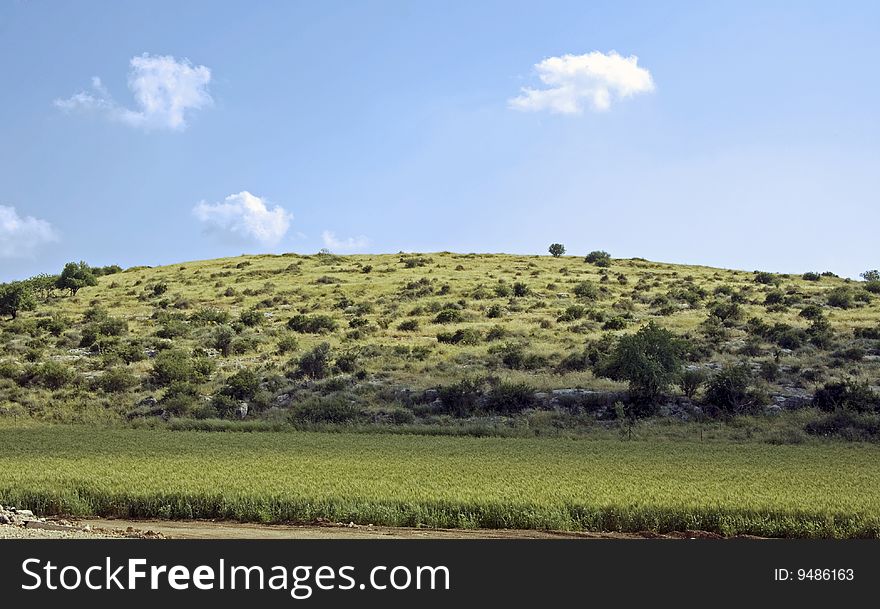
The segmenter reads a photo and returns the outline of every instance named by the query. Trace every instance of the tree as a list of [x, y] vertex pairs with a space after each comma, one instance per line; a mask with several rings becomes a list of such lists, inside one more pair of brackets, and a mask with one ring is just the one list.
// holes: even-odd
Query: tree
[[49, 300], [52, 296], [59, 280], [59, 275], [52, 275], [42, 273], [28, 279], [26, 282], [35, 295], [37, 295], [44, 301]]
[[678, 380], [682, 368], [685, 343], [669, 331], [659, 327], [654, 322], [650, 322], [636, 333], [620, 337], [610, 355], [599, 364], [599, 373], [603, 376], [616, 380], [628, 381], [631, 396], [639, 403], [652, 406], [668, 387]]
[[549, 246], [549, 253], [554, 257], [559, 257], [565, 254], [566, 250], [563, 244], [558, 243], [554, 243]]
[[97, 285], [97, 280], [92, 270], [87, 263], [82, 261], [78, 263], [72, 262], [67, 263], [58, 279], [57, 285], [58, 289], [69, 290], [74, 297], [80, 288]]
[[880, 271], [876, 270], [869, 270], [864, 272], [860, 275], [865, 281], [869, 282], [880, 281]]
[[585, 262], [592, 264], [599, 267], [608, 267], [611, 263], [611, 257], [609, 253], [601, 250], [597, 250], [589, 253], [585, 258]]
[[26, 283], [18, 281], [4, 284], [0, 284], [0, 315], [9, 315], [11, 319], [15, 319], [19, 311], [31, 310], [35, 308], [35, 300], [31, 291]]

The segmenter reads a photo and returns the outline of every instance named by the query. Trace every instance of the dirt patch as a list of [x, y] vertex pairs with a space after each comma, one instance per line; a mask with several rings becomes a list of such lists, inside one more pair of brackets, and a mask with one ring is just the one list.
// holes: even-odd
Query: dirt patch
[[494, 529], [441, 529], [394, 527], [324, 522], [306, 525], [272, 525], [218, 521], [170, 521], [148, 520], [86, 519], [80, 524], [89, 526], [94, 530], [146, 530], [150, 533], [169, 539], [644, 539], [657, 538], [680, 539], [722, 539], [720, 535], [703, 531], [689, 531], [661, 534], [647, 532], [639, 533], [583, 532]]

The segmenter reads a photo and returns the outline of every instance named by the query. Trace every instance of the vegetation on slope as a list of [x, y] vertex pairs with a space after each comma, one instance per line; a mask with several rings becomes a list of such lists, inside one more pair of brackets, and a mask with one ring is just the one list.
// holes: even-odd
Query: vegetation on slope
[[449, 425], [461, 419], [533, 416], [536, 411], [550, 412], [549, 426], [668, 414], [695, 420], [801, 408], [819, 391], [815, 406], [831, 414], [806, 431], [866, 439], [876, 438], [880, 365], [880, 282], [868, 272], [862, 281], [843, 280], [825, 272], [792, 276], [614, 259], [601, 250], [582, 257], [563, 256], [564, 248], [554, 247], [552, 257], [452, 253], [340, 256], [329, 253], [246, 256], [153, 268], [91, 267], [71, 262], [59, 276], [40, 276], [0, 287], [0, 310], [10, 318], [0, 324], [0, 414], [64, 421], [124, 421], [138, 418], [259, 419], [302, 426], [334, 424]]

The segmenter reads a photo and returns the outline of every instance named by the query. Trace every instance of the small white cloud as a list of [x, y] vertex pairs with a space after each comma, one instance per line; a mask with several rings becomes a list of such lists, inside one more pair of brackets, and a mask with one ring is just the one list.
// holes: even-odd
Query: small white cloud
[[238, 193], [230, 195], [222, 202], [211, 204], [202, 201], [193, 208], [193, 215], [204, 224], [209, 232], [225, 234], [240, 242], [254, 242], [268, 246], [274, 246], [286, 235], [294, 216], [277, 204], [270, 209], [265, 199], [256, 196], [246, 191]]
[[82, 91], [66, 99], [56, 99], [53, 105], [65, 111], [98, 111], [113, 119], [135, 127], [147, 129], [165, 129], [179, 131], [185, 129], [187, 113], [210, 105], [213, 101], [207, 88], [211, 78], [211, 70], [203, 65], [193, 66], [188, 59], [177, 61], [173, 56], [156, 56], [145, 53], [131, 59], [128, 84], [137, 105], [137, 109], [126, 108], [115, 102], [99, 77], [92, 77], [92, 92]]
[[340, 239], [336, 237], [335, 233], [326, 230], [322, 232], [322, 240], [325, 246], [330, 250], [339, 252], [344, 251], [352, 251], [362, 249], [369, 245], [369, 239], [365, 236], [350, 237], [346, 239]]
[[623, 57], [613, 50], [607, 54], [597, 51], [581, 55], [568, 55], [548, 58], [535, 65], [538, 76], [547, 87], [543, 89], [523, 88], [521, 95], [507, 101], [510, 108], [522, 111], [547, 111], [564, 114], [580, 114], [587, 103], [595, 111], [604, 111], [609, 109], [613, 100], [627, 98], [636, 94], [654, 91], [653, 78], [648, 70], [638, 66], [638, 58], [634, 55]]
[[44, 244], [58, 240], [57, 233], [47, 221], [28, 216], [20, 216], [14, 207], [0, 205], [0, 258], [30, 257], [38, 247]]

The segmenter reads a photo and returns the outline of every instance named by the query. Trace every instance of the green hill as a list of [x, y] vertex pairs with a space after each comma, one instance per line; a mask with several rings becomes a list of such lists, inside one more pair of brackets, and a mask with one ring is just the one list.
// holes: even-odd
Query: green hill
[[[463, 415], [499, 413], [468, 397], [501, 390], [501, 398], [542, 409], [542, 396], [553, 390], [581, 388], [603, 392], [623, 392], [627, 385], [601, 376], [598, 363], [619, 336], [633, 333], [650, 321], [686, 339], [686, 370], [704, 370], [708, 378], [743, 362], [748, 373], [749, 397], [741, 406], [746, 409], [805, 404], [818, 387], [847, 379], [867, 392], [880, 376], [880, 300], [876, 282], [856, 282], [819, 274], [794, 276], [658, 263], [637, 259], [586, 262], [583, 257], [445, 253], [370, 255], [257, 255], [111, 272], [75, 293], [36, 294], [36, 307], [0, 324], [0, 413], [72, 421], [121, 421], [135, 417], [234, 418], [243, 402], [249, 407], [245, 418], [279, 421], [439, 423]], [[704, 403], [705, 385], [699, 382], [690, 404]], [[671, 387], [667, 399], [681, 401], [679, 387]], [[598, 401], [570, 410], [589, 414]], [[460, 397], [470, 409], [458, 412], [452, 404]]]

